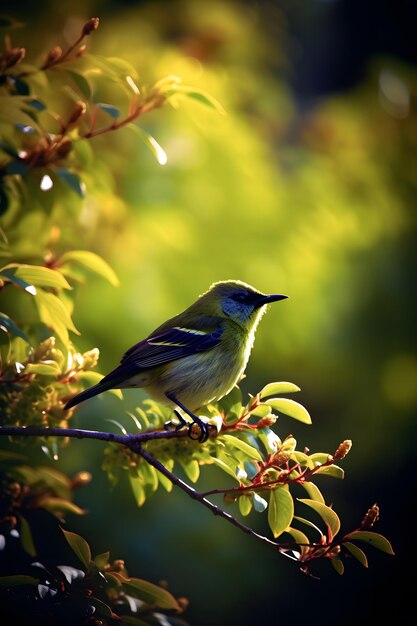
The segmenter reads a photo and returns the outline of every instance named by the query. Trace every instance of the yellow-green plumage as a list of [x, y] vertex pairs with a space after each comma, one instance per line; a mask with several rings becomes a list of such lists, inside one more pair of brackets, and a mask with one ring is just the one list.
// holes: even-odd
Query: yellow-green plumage
[[223, 281], [214, 284], [189, 307], [160, 326], [145, 339], [134, 346], [125, 354], [119, 366], [109, 374], [97, 385], [79, 394], [67, 404], [69, 408], [90, 397], [111, 388], [143, 387], [152, 398], [163, 403], [185, 409], [201, 427], [201, 423], [191, 412], [208, 403], [226, 395], [238, 381], [245, 370], [253, 344], [256, 329], [268, 303], [285, 298], [280, 295], [265, 295], [241, 281]]

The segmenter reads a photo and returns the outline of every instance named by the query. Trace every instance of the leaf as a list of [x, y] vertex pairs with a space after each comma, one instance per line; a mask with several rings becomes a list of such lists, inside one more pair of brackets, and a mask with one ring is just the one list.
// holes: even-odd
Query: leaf
[[25, 341], [30, 344], [30, 342], [27, 336], [16, 324], [13, 320], [4, 313], [0, 313], [0, 329], [7, 333], [9, 333], [15, 336], [19, 337]]
[[85, 573], [81, 570], [70, 566], [64, 565], [58, 565], [57, 567], [62, 573], [66, 579], [69, 584], [71, 584], [75, 581], [79, 580], [83, 580], [85, 577]]
[[36, 295], [37, 291], [34, 285], [30, 284], [24, 280], [15, 275], [14, 272], [7, 270], [7, 266], [4, 270], [2, 268], [0, 271], [0, 277], [4, 277], [10, 282], [12, 282], [22, 288], [27, 292], [32, 295]]
[[38, 99], [32, 98], [27, 100], [28, 104], [38, 111], [43, 111], [47, 108], [45, 104], [41, 101]]
[[103, 569], [108, 563], [109, 561], [110, 553], [111, 552], [107, 551], [105, 552], [95, 556], [94, 560], [93, 560], [96, 565], [99, 569]]
[[344, 477], [344, 470], [340, 467], [336, 465], [332, 464], [333, 465], [325, 466], [321, 467], [315, 471], [315, 475], [326, 475], [335, 478], [339, 479], [343, 479]]
[[275, 383], [270, 383], [265, 386], [261, 391], [259, 395], [261, 399], [275, 394], [299, 392], [301, 390], [298, 386], [292, 383], [288, 382], [273, 382]]
[[143, 482], [139, 476], [135, 476], [129, 475], [129, 479], [133, 494], [136, 502], [139, 507], [143, 505], [146, 500], [146, 496], [145, 491], [143, 486]]
[[296, 520], [299, 522], [312, 528], [316, 531], [317, 531], [321, 538], [322, 536], [323, 538], [323, 534], [319, 527], [309, 520], [306, 519], [299, 516], [294, 516], [294, 520]]
[[39, 289], [35, 300], [39, 313], [40, 319], [45, 325], [54, 330], [64, 344], [68, 343], [68, 334], [67, 330], [70, 330], [79, 336], [79, 332], [73, 323], [70, 315], [61, 300], [53, 294]]
[[84, 515], [86, 512], [86, 510], [79, 507], [79, 506], [72, 502], [63, 498], [53, 497], [46, 497], [41, 500], [39, 505], [43, 508], [53, 513], [58, 512], [68, 513], [72, 513], [78, 515]]
[[330, 560], [332, 565], [336, 571], [339, 575], [343, 575], [344, 571], [344, 565], [340, 558], [331, 558]]
[[268, 522], [275, 538], [279, 536], [288, 529], [293, 518], [294, 510], [294, 502], [287, 485], [283, 485], [278, 487], [271, 491], [268, 510]]
[[242, 516], [246, 516], [251, 512], [252, 508], [252, 501], [251, 497], [246, 495], [243, 495], [238, 498], [238, 502], [239, 510]]
[[106, 279], [115, 287], [119, 286], [119, 281], [114, 271], [106, 261], [96, 254], [87, 250], [77, 250], [64, 253], [59, 260], [59, 266], [74, 262], [81, 265]]
[[123, 589], [130, 595], [141, 600], [147, 604], [158, 607], [158, 608], [179, 611], [180, 607], [173, 595], [166, 590], [156, 585], [145, 580], [134, 578], [123, 580]]
[[179, 461], [187, 476], [191, 482], [196, 483], [200, 475], [200, 468], [199, 464], [195, 458], [191, 460], [186, 462], [181, 460]]
[[389, 541], [382, 535], [378, 533], [371, 531], [353, 531], [355, 532], [349, 533], [348, 538], [352, 541], [360, 541], [365, 542], [377, 549], [388, 554], [393, 555], [395, 554], [391, 545]]
[[368, 566], [368, 561], [366, 555], [359, 547], [352, 543], [348, 542], [344, 542], [343, 545], [350, 553], [353, 556], [365, 567], [367, 568]]
[[329, 541], [332, 541], [333, 537], [337, 534], [340, 528], [340, 520], [338, 516], [333, 509], [321, 502], [315, 500], [307, 499], [298, 499], [299, 501], [308, 506], [317, 512], [326, 524], [328, 531], [328, 537]]
[[33, 373], [41, 375], [52, 376], [56, 376], [60, 374], [59, 364], [54, 361], [49, 361], [48, 363], [44, 362], [42, 363], [38, 363], [34, 364], [30, 363], [25, 367], [25, 373]]
[[254, 508], [257, 512], [261, 512], [265, 511], [268, 506], [268, 502], [258, 494], [259, 493], [254, 492], [252, 498], [253, 496], [253, 504]]
[[247, 456], [258, 461], [262, 461], [262, 458], [258, 451], [255, 448], [234, 436], [230, 435], [223, 435], [222, 438], [223, 441], [226, 441], [227, 444], [232, 446], [238, 449], [243, 452]]
[[305, 482], [301, 482], [299, 483], [307, 492], [311, 500], [314, 500], [320, 502], [324, 504], [325, 502], [324, 498], [317, 486], [313, 483], [306, 481]]
[[266, 428], [261, 430], [258, 434], [258, 439], [260, 439], [265, 447], [266, 451], [269, 453], [273, 453], [277, 452], [277, 449], [281, 446], [281, 442], [280, 438], [276, 434], [276, 433], [269, 428]]
[[136, 132], [145, 144], [151, 151], [157, 161], [161, 165], [165, 165], [168, 160], [166, 153], [153, 136], [152, 136], [143, 129], [135, 125], [129, 126]]
[[[288, 527], [285, 532], [289, 534], [294, 540], [298, 544], [292, 549], [296, 550], [298, 548], [302, 554], [306, 553], [308, 549], [310, 542], [308, 537], [301, 531], [292, 527]], [[299, 545], [301, 544], [307, 544], [305, 545]]]
[[0, 576], [0, 586], [7, 587], [12, 587], [20, 585], [37, 585], [39, 582], [39, 580], [31, 576], [25, 575], [13, 575], [9, 576]]
[[2, 268], [0, 272], [8, 276], [13, 276], [19, 278], [32, 285], [43, 287], [48, 287], [70, 289], [72, 288], [63, 275], [58, 271], [46, 267], [26, 264], [9, 264]]
[[83, 96], [87, 100], [91, 100], [91, 88], [88, 82], [84, 76], [78, 73], [71, 70], [67, 70], [68, 75], [70, 76]]
[[117, 119], [120, 115], [121, 114], [120, 109], [114, 106], [103, 103], [96, 103], [97, 106], [108, 114], [114, 119]]
[[75, 192], [79, 197], [83, 198], [85, 194], [85, 188], [84, 184], [78, 174], [72, 172], [66, 168], [56, 168], [55, 171], [59, 177], [65, 184], [69, 186], [71, 190]]
[[242, 409], [242, 392], [238, 386], [234, 386], [231, 391], [218, 402], [219, 409], [223, 410], [226, 415], [227, 416], [232, 413], [233, 421], [238, 417], [239, 417]]
[[222, 115], [226, 115], [226, 111], [216, 99], [205, 91], [184, 85], [179, 84], [170, 87], [172, 88], [163, 94], [168, 98], [174, 95], [182, 95], [195, 100], [215, 110]]
[[306, 408], [299, 403], [292, 400], [285, 398], [272, 398], [265, 401], [266, 405], [267, 404], [279, 412], [289, 416], [297, 420], [307, 424], [313, 423], [310, 416]]
[[36, 557], [36, 551], [30, 526], [28, 522], [22, 515], [18, 514], [19, 524], [19, 530], [21, 542], [23, 549], [32, 557]]
[[[212, 456], [210, 458], [212, 462], [229, 475], [233, 478], [239, 482], [240, 482], [236, 475], [236, 470], [223, 460], [219, 458]], [[234, 466], [236, 465], [236, 461], [234, 461]]]
[[65, 537], [71, 548], [79, 559], [82, 562], [86, 569], [88, 569], [91, 561], [91, 551], [89, 546], [85, 539], [79, 535], [72, 532], [61, 529]]

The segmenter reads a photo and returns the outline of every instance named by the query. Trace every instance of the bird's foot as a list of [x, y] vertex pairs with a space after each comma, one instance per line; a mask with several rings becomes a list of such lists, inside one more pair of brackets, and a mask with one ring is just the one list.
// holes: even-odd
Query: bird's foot
[[217, 431], [216, 427], [212, 424], [207, 423], [202, 420], [195, 415], [194, 414], [192, 418], [192, 422], [188, 422], [181, 414], [176, 408], [174, 411], [180, 422], [176, 427], [176, 431], [184, 427], [184, 426], [188, 428], [188, 435], [190, 439], [204, 443], [209, 438], [210, 434], [210, 429], [214, 429]]

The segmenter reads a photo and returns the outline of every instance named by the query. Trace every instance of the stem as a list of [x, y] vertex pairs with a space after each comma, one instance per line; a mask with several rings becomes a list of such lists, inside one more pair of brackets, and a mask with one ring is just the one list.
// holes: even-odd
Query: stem
[[193, 499], [198, 501], [211, 511], [214, 515], [218, 515], [245, 533], [250, 535], [261, 541], [274, 546], [279, 552], [282, 548], [277, 543], [258, 533], [249, 527], [241, 523], [235, 518], [215, 505], [205, 498], [204, 494], [197, 491], [171, 472], [146, 450], [139, 445], [133, 449], [138, 454], [151, 465], [182, 490]]
[[278, 544], [243, 524], [231, 515], [212, 503], [201, 493], [197, 491], [171, 472], [141, 445], [147, 441], [158, 439], [169, 439], [187, 436], [187, 430], [150, 431], [133, 435], [121, 435], [107, 432], [68, 428], [53, 428], [36, 426], [28, 427], [18, 427], [6, 426], [0, 428], [0, 436], [21, 436], [25, 437], [38, 436], [60, 436], [81, 439], [89, 439], [100, 440], [124, 445], [139, 455], [147, 462], [193, 499], [201, 503], [215, 515], [221, 517], [242, 531], [269, 545], [274, 546], [280, 553], [287, 554]]
[[34, 436], [47, 437], [53, 436], [58, 437], [67, 437], [81, 439], [91, 439], [117, 443], [131, 448], [147, 441], [158, 439], [169, 439], [187, 436], [187, 431], [177, 431], [173, 430], [161, 431], [151, 431], [142, 433], [123, 435], [107, 432], [78, 429], [68, 428], [54, 428], [37, 426], [23, 427], [8, 427], [0, 427], [0, 436], [15, 436], [32, 437]]

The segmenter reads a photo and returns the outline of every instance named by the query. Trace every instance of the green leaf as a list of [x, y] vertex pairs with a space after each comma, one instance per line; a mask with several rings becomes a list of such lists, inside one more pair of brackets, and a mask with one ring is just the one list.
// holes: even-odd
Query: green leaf
[[391, 555], [395, 554], [392, 547], [390, 543], [382, 534], [376, 533], [372, 531], [355, 531], [347, 535], [351, 541], [360, 541], [365, 542], [377, 549]]
[[119, 281], [114, 271], [106, 261], [96, 254], [90, 251], [84, 250], [74, 250], [66, 253], [59, 258], [59, 266], [71, 263], [75, 263], [81, 265], [106, 279], [115, 287], [119, 286]]
[[200, 475], [200, 468], [199, 464], [195, 458], [187, 462], [183, 461], [179, 461], [187, 476], [191, 482], [196, 483]]
[[129, 475], [129, 479], [133, 494], [136, 502], [139, 507], [143, 505], [146, 500], [146, 496], [143, 484], [143, 482], [139, 476], [135, 476]]
[[0, 270], [0, 273], [19, 278], [32, 285], [43, 287], [48, 287], [70, 289], [72, 288], [63, 275], [58, 271], [46, 267], [26, 264], [9, 264]]
[[293, 518], [294, 510], [294, 502], [287, 485], [283, 485], [278, 487], [271, 491], [270, 495], [268, 511], [268, 522], [275, 538], [279, 536], [288, 529]]
[[33, 540], [33, 538], [29, 523], [27, 521], [22, 515], [18, 514], [19, 524], [19, 530], [21, 542], [23, 549], [32, 557], [36, 557], [36, 549]]
[[182, 95], [195, 100], [213, 109], [222, 115], [226, 115], [226, 111], [216, 99], [205, 91], [184, 85], [179, 84], [170, 87], [172, 88], [163, 93], [168, 98], [174, 95]]
[[313, 483], [307, 481], [305, 482], [301, 482], [299, 483], [307, 492], [311, 500], [314, 500], [320, 502], [324, 504], [325, 502], [324, 498], [317, 486]]
[[162, 609], [179, 611], [180, 607], [173, 595], [166, 590], [156, 585], [145, 580], [134, 578], [123, 580], [123, 589], [127, 594], [139, 599], [149, 605]]
[[72, 502], [63, 498], [53, 497], [46, 497], [41, 500], [39, 506], [53, 513], [72, 513], [78, 515], [84, 515], [86, 512], [86, 510], [79, 507], [79, 506]]
[[[229, 475], [235, 480], [239, 481], [240, 482], [236, 475], [236, 470], [223, 460], [219, 458], [212, 456], [210, 458], [212, 462]], [[234, 461], [235, 466], [236, 465], [236, 461]]]
[[300, 404], [292, 400], [285, 398], [270, 398], [264, 402], [279, 412], [289, 416], [297, 420], [307, 424], [312, 424], [311, 418], [307, 410]]
[[79, 336], [79, 332], [73, 323], [71, 317], [62, 301], [58, 297], [51, 293], [39, 289], [35, 300], [39, 313], [40, 319], [45, 325], [54, 330], [63, 343], [67, 345], [68, 339], [68, 334], [67, 330], [70, 330]]
[[61, 529], [65, 537], [71, 548], [79, 559], [82, 562], [86, 569], [88, 569], [91, 561], [91, 551], [89, 546], [85, 539], [79, 535], [72, 532]]
[[0, 329], [7, 333], [9, 333], [15, 336], [19, 337], [25, 341], [30, 344], [30, 342], [27, 336], [16, 324], [13, 320], [4, 313], [0, 313]]
[[0, 577], [0, 586], [7, 587], [12, 587], [22, 585], [36, 585], [40, 582], [38, 579], [31, 576], [25, 575], [13, 575], [9, 576], [4, 576]]
[[117, 119], [120, 115], [121, 114], [120, 109], [114, 106], [103, 103], [96, 103], [97, 106], [108, 114], [114, 119]]
[[[293, 550], [300, 550], [301, 554], [305, 554], [308, 550], [308, 546], [310, 543], [309, 538], [301, 531], [292, 527], [288, 527], [285, 531], [287, 533], [291, 536], [298, 545], [294, 546]], [[306, 545], [299, 545], [301, 544], [308, 544]]]
[[54, 361], [47, 361], [49, 362], [38, 363], [34, 364], [30, 363], [25, 367], [25, 373], [33, 373], [41, 375], [50, 376], [56, 376], [60, 374], [60, 369], [58, 364]]
[[323, 534], [319, 527], [309, 520], [306, 519], [299, 516], [294, 516], [294, 520], [298, 520], [297, 521], [314, 529], [322, 538]]
[[83, 97], [87, 100], [91, 100], [91, 88], [88, 82], [85, 77], [81, 74], [77, 72], [71, 70], [67, 70], [68, 75], [70, 76], [81, 93]]
[[109, 561], [110, 553], [111, 552], [107, 551], [105, 552], [95, 556], [93, 560], [95, 564], [99, 569], [103, 569], [108, 563]]
[[343, 479], [344, 477], [344, 470], [340, 467], [336, 465], [333, 464], [328, 466], [324, 466], [320, 468], [315, 471], [315, 475], [326, 475], [335, 478], [339, 479]]
[[17, 276], [10, 270], [8, 270], [6, 265], [6, 268], [0, 270], [0, 278], [2, 277], [24, 289], [24, 290], [32, 295], [36, 295], [37, 293], [35, 286], [22, 279]]
[[337, 534], [340, 528], [340, 520], [338, 516], [333, 509], [321, 502], [315, 500], [307, 499], [298, 499], [299, 501], [308, 506], [317, 512], [326, 524], [328, 531], [328, 537], [329, 541], [332, 541], [333, 537]]
[[320, 465], [326, 463], [329, 459], [330, 455], [327, 453], [323, 453], [319, 452], [317, 453], [313, 453], [313, 454], [309, 456], [310, 460], [312, 461], [314, 466]]
[[330, 561], [332, 565], [336, 571], [339, 575], [343, 575], [344, 571], [344, 565], [340, 558], [331, 558]]
[[83, 198], [85, 194], [85, 187], [79, 175], [72, 172], [66, 168], [61, 167], [55, 169], [55, 171], [61, 180], [73, 191], [81, 198]]
[[274, 382], [266, 385], [261, 391], [259, 395], [261, 399], [275, 394], [290, 393], [297, 392], [301, 389], [296, 385], [292, 383], [288, 382]]
[[258, 451], [255, 448], [234, 436], [230, 435], [223, 435], [222, 440], [226, 442], [226, 444], [236, 448], [243, 452], [248, 457], [254, 459], [258, 461], [262, 461], [262, 458]]
[[153, 137], [143, 129], [135, 125], [130, 125], [130, 129], [131, 128], [138, 134], [141, 139], [150, 150], [159, 164], [164, 165], [167, 163], [168, 159], [167, 155], [163, 149], [155, 139], [154, 137]]
[[350, 542], [344, 542], [343, 545], [351, 554], [353, 556], [365, 567], [367, 568], [368, 566], [368, 561], [366, 555], [359, 547], [354, 544]]
[[238, 386], [234, 386], [231, 391], [218, 402], [218, 406], [220, 410], [223, 410], [226, 415], [233, 414], [233, 422], [238, 416], [239, 418], [242, 408], [242, 392]]
[[251, 497], [247, 495], [243, 495], [238, 498], [238, 502], [239, 510], [242, 516], [246, 516], [251, 512], [253, 503]]

